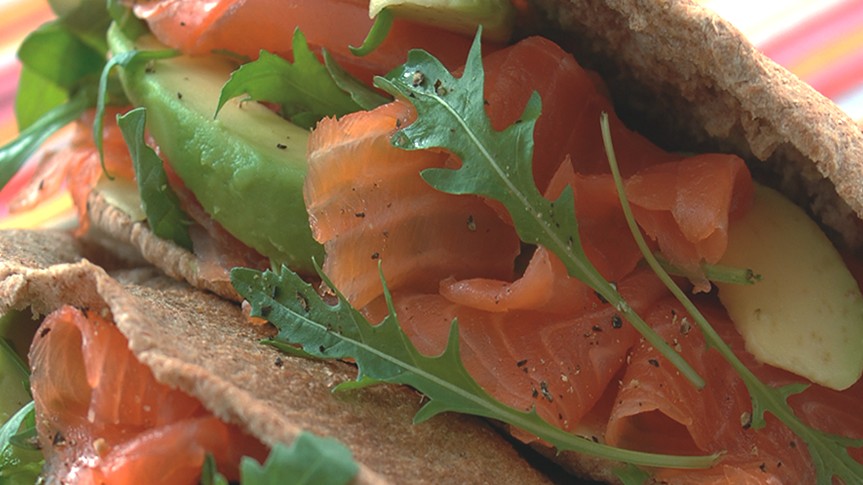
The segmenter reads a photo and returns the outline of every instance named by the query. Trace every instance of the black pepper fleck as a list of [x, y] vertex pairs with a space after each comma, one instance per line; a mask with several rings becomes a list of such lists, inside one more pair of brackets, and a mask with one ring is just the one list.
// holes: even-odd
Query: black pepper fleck
[[544, 398], [549, 402], [553, 402], [553, 397], [550, 392], [549, 392], [547, 383], [544, 381], [540, 381], [540, 388]]
[[656, 359], [649, 359], [648, 362], [651, 366], [658, 368], [660, 365], [658, 360]]
[[623, 323], [622, 319], [619, 315], [615, 314], [616, 315], [613, 315], [611, 320], [612, 322], [612, 326], [614, 329], [618, 329], [622, 328]]
[[287, 149], [287, 145], [281, 143], [277, 143], [276, 146], [278, 149], [283, 150]]

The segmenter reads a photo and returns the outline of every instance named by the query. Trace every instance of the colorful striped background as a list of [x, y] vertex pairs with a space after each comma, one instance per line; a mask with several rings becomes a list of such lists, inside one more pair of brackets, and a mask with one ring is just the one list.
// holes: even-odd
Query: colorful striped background
[[[863, 120], [863, 0], [701, 0], [704, 5], [713, 9], [736, 25], [764, 52], [827, 96], [833, 99], [855, 119]], [[14, 117], [14, 96], [20, 67], [15, 57], [16, 46], [26, 34], [52, 15], [45, 0], [0, 0], [0, 144], [13, 138], [16, 132]], [[7, 206], [12, 186], [0, 192], [0, 228], [39, 225], [53, 219], [69, 207], [68, 196], [61, 197], [35, 212], [9, 216]]]

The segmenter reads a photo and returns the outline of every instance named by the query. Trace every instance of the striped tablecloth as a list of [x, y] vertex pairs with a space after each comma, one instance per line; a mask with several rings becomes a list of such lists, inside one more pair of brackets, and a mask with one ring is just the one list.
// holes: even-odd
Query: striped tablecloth
[[[844, 108], [854, 119], [863, 120], [863, 0], [702, 0], [703, 4], [713, 9], [736, 25], [763, 51]], [[16, 132], [14, 117], [14, 97], [20, 67], [15, 56], [16, 47], [27, 33], [52, 16], [46, 0], [0, 0], [0, 143], [5, 143], [13, 138]], [[9, 190], [0, 191], [0, 227], [37, 225], [68, 209], [69, 197], [57, 199], [50, 205], [23, 217], [9, 216], [7, 208]]]

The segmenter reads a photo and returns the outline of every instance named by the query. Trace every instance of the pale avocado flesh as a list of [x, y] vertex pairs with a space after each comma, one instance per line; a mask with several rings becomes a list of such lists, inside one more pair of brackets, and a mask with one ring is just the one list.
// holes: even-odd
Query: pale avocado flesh
[[746, 343], [746, 349], [762, 362], [791, 371], [816, 383], [838, 390], [845, 389], [859, 380], [863, 370], [863, 295], [841, 256], [821, 230], [803, 211], [774, 190], [757, 186], [754, 207], [730, 227], [728, 248], [721, 262], [728, 265], [751, 268], [764, 277], [752, 287], [718, 283], [719, 297]]
[[[299, 272], [313, 271], [312, 258], [322, 259], [323, 249], [312, 237], [302, 193], [303, 182], [307, 169], [305, 154], [309, 132], [292, 124], [258, 103], [232, 100], [214, 117], [222, 85], [226, 82], [235, 66], [231, 61], [215, 55], [198, 57], [181, 56], [152, 62], [134, 62], [122, 68], [120, 76], [128, 96], [135, 105], [148, 108], [148, 128], [172, 168], [194, 194], [206, 212], [239, 240], [269, 258], [274, 265], [285, 264]], [[148, 37], [132, 42], [117, 29], [109, 30], [109, 44], [115, 54], [135, 49], [165, 48]]]

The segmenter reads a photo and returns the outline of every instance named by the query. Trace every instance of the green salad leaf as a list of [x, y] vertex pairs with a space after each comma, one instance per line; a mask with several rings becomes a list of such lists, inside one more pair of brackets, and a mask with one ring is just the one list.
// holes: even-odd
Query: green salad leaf
[[[29, 433], [35, 420], [34, 415], [34, 403], [31, 401], [0, 426], [0, 483], [14, 485], [35, 483], [42, 468], [43, 458], [42, 453], [29, 447], [15, 446], [16, 439], [20, 442], [21, 438]], [[25, 431], [19, 431], [24, 424]]]
[[[364, 108], [341, 86], [348, 86], [355, 92], [360, 92], [360, 83], [351, 83], [345, 80], [345, 72], [336, 67], [336, 71], [340, 76], [340, 82], [335, 81], [327, 66], [321, 63], [310, 49], [302, 33], [297, 28], [294, 32], [292, 43], [294, 59], [293, 63], [266, 51], [261, 51], [258, 59], [240, 67], [223, 87], [217, 107], [217, 113], [228, 100], [245, 94], [252, 100], [274, 103], [281, 106], [283, 116], [295, 124], [310, 129], [324, 116], [340, 116]], [[366, 95], [359, 95], [361, 100], [367, 99], [373, 91], [365, 87]], [[330, 59], [329, 64], [331, 68], [335, 63]]]
[[218, 472], [214, 456], [211, 453], [207, 453], [202, 469], [202, 472], [200, 481], [200, 485], [228, 485], [229, 483], [225, 476]]
[[189, 233], [190, 219], [182, 209], [178, 197], [168, 184], [167, 176], [161, 160], [154, 150], [146, 144], [144, 137], [146, 125], [146, 108], [136, 108], [117, 118], [118, 124], [131, 154], [142, 205], [153, 233], [160, 238], [169, 240], [188, 250], [192, 250], [192, 243]]
[[[351, 482], [360, 470], [353, 458], [351, 451], [336, 439], [319, 436], [304, 430], [289, 447], [278, 442], [272, 449], [264, 464], [259, 463], [251, 457], [243, 457], [240, 464], [240, 485], [343, 485]], [[228, 485], [227, 479], [217, 471], [215, 460], [209, 453], [206, 457], [202, 472], [201, 485]]]
[[66, 103], [69, 99], [68, 91], [40, 74], [26, 65], [22, 65], [19, 78], [15, 102], [16, 119], [19, 130], [25, 130], [36, 122], [53, 108]]
[[78, 118], [87, 108], [93, 104], [94, 97], [91, 92], [81, 91], [67, 102], [54, 107], [25, 129], [13, 140], [0, 148], [0, 188], [4, 187], [30, 157], [51, 135]]
[[240, 463], [241, 485], [343, 485], [351, 482], [358, 472], [359, 468], [352, 455], [351, 451], [338, 441], [332, 438], [318, 436], [308, 432], [302, 432], [290, 446], [278, 444], [273, 448], [263, 466], [251, 457], [244, 457]]
[[105, 52], [87, 43], [75, 32], [71, 30], [60, 19], [43, 25], [27, 36], [19, 48], [18, 57], [22, 64], [22, 77], [16, 97], [16, 116], [20, 130], [26, 130], [54, 108], [66, 102], [79, 91], [95, 84], [105, 60]]
[[454, 194], [476, 194], [498, 201], [506, 207], [523, 242], [541, 245], [552, 251], [565, 265], [569, 274], [587, 284], [613, 306], [696, 387], [702, 387], [704, 382], [697, 372], [632, 309], [612, 284], [606, 281], [586, 256], [580, 241], [571, 186], [567, 187], [556, 201], [550, 201], [542, 196], [534, 182], [532, 172], [533, 130], [541, 109], [540, 97], [534, 92], [518, 122], [499, 132], [495, 130], [486, 114], [483, 93], [484, 74], [478, 33], [469, 54], [462, 77], [456, 78], [435, 58], [425, 51], [414, 50], [409, 53], [407, 62], [383, 78], [376, 78], [375, 84], [393, 95], [407, 99], [417, 109], [418, 119], [395, 134], [392, 141], [395, 146], [407, 150], [443, 148], [455, 154], [463, 162], [459, 169], [428, 169], [422, 172], [423, 178], [437, 190]]
[[[19, 48], [18, 54], [23, 64], [58, 86], [71, 91], [88, 80], [94, 81], [98, 76], [105, 61], [105, 51], [94, 48], [69, 29], [60, 21], [43, 24], [35, 31], [28, 35]], [[73, 58], [76, 62], [67, 62]]]
[[371, 110], [392, 100], [373, 90], [339, 66], [326, 49], [323, 49], [322, 53], [325, 65], [336, 85], [345, 92], [349, 94], [355, 103], [363, 110]]
[[103, 65], [98, 83], [98, 93], [96, 99], [96, 114], [94, 119], [93, 128], [94, 143], [98, 151], [103, 171], [110, 179], [111, 177], [106, 168], [104, 162], [103, 139], [104, 117], [106, 106], [109, 102], [109, 94], [111, 90], [111, 72], [116, 67], [125, 67], [135, 62], [146, 62], [152, 60], [168, 58], [179, 55], [178, 51], [171, 49], [138, 51], [133, 49], [114, 55]]
[[[453, 321], [446, 349], [438, 356], [427, 356], [420, 353], [401, 329], [394, 311], [388, 290], [384, 284], [384, 293], [391, 313], [379, 324], [372, 325], [338, 293], [338, 302], [330, 304], [320, 297], [312, 286], [283, 266], [280, 270], [261, 272], [245, 268], [235, 268], [230, 276], [236, 290], [252, 305], [252, 315], [265, 318], [280, 329], [276, 339], [289, 343], [302, 345], [304, 351], [318, 358], [353, 358], [359, 369], [357, 381], [361, 383], [382, 382], [409, 385], [424, 394], [428, 400], [413, 419], [417, 424], [443, 412], [460, 412], [502, 421], [543, 439], [562, 451], [570, 450], [637, 465], [683, 468], [710, 467], [719, 456], [674, 456], [631, 451], [600, 444], [562, 430], [544, 421], [532, 410], [527, 412], [514, 409], [494, 399], [468, 373], [461, 360], [458, 342], [458, 325]], [[333, 288], [332, 282], [322, 275], [326, 284]]]
[[361, 46], [357, 47], [353, 46], [348, 46], [352, 53], [357, 56], [364, 56], [369, 54], [375, 50], [386, 38], [392, 26], [394, 17], [391, 11], [385, 9], [375, 16], [373, 25], [363, 42]]
[[[16, 96], [15, 112], [20, 133], [17, 138], [0, 149], [0, 188], [4, 187], [26, 161], [53, 133], [76, 119], [97, 101], [96, 89], [101, 71], [106, 62], [107, 46], [105, 35], [110, 19], [103, 0], [87, 0], [75, 1], [53, 0], [52, 7], [59, 18], [45, 23], [25, 38], [18, 50], [18, 57], [22, 64], [21, 78]], [[124, 99], [122, 91], [113, 86], [104, 90], [114, 98]]]

